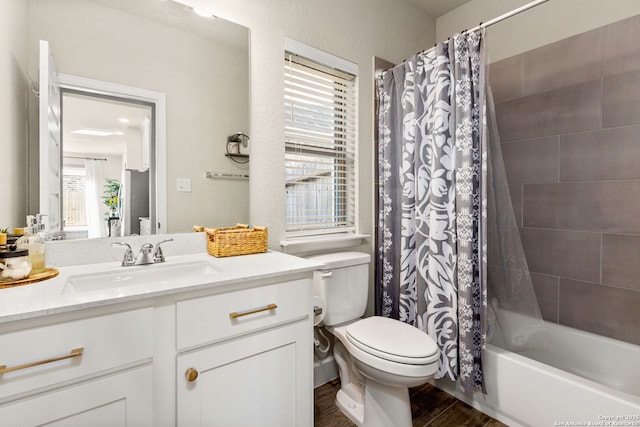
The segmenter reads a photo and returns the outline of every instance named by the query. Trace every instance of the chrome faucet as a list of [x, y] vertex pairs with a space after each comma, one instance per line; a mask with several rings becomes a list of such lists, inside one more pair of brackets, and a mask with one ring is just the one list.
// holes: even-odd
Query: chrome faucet
[[136, 258], [134, 260], [133, 252], [130, 245], [124, 242], [113, 242], [111, 246], [122, 246], [126, 247], [122, 264], [123, 267], [130, 266], [143, 265], [166, 262], [161, 248], [161, 244], [172, 241], [174, 240], [170, 238], [157, 243], [155, 251], [154, 250], [152, 255], [153, 244], [149, 243], [146, 243], [142, 245]]
[[125, 266], [132, 266], [136, 263], [133, 257], [133, 253], [129, 244], [124, 242], [114, 242], [110, 245], [113, 246], [125, 246], [126, 248], [124, 255], [124, 257], [121, 265], [124, 267]]
[[163, 240], [156, 244], [156, 248], [153, 254], [153, 262], [156, 263], [160, 263], [165, 262], [165, 258], [163, 252], [160, 246], [164, 243], [173, 241], [173, 238], [170, 238], [168, 239]]

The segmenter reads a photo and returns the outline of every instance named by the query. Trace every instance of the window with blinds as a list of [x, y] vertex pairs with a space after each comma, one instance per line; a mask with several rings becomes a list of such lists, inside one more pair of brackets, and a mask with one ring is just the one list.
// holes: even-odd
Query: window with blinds
[[356, 112], [355, 75], [332, 68], [289, 52], [285, 52], [285, 94], [284, 98], [285, 114], [285, 180], [286, 202], [286, 229], [288, 233], [305, 235], [353, 231], [355, 224], [355, 168]]

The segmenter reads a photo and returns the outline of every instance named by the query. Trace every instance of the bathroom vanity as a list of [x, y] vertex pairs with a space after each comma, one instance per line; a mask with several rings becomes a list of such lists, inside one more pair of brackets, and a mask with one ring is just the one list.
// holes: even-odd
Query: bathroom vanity
[[313, 426], [312, 277], [317, 265], [310, 261], [274, 252], [217, 259], [204, 254], [172, 256], [162, 265], [123, 267], [116, 263], [61, 267], [59, 276], [48, 281], [11, 289], [0, 289], [0, 366], [0, 418], [3, 424], [14, 426], [51, 425], [160, 426], [243, 426], [254, 425]]

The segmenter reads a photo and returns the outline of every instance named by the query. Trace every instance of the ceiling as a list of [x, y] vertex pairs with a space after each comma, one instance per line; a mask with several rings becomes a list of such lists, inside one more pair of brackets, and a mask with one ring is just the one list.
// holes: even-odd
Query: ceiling
[[[140, 128], [142, 121], [146, 116], [151, 117], [151, 106], [143, 105], [87, 95], [64, 92], [63, 97], [63, 142], [64, 152], [82, 155], [122, 155], [126, 149], [126, 135], [128, 128]], [[117, 133], [112, 135], [102, 136], [81, 135], [73, 132], [81, 129], [103, 131]], [[129, 119], [127, 123], [120, 123], [121, 118]]]
[[437, 18], [472, 0], [407, 0], [414, 4], [427, 12], [432, 18]]
[[[174, 0], [170, 2], [162, 0], [93, 0], [93, 1], [118, 10], [152, 20], [197, 34], [204, 37], [212, 38], [218, 42], [226, 43], [243, 50], [248, 50], [247, 38], [248, 34], [245, 27], [223, 19], [218, 19], [213, 16], [205, 18], [194, 13], [194, 7], [205, 5], [207, 9], [211, 9], [211, 0]], [[186, 15], [183, 10], [190, 10]]]

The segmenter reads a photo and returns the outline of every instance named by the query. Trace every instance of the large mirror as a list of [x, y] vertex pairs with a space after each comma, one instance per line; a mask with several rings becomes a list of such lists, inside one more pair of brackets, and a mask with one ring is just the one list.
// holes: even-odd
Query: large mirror
[[[50, 89], [43, 90], [41, 77], [39, 94], [34, 90], [30, 102], [28, 213], [45, 212], [54, 225], [58, 220], [65, 238], [79, 238], [190, 231], [193, 224], [224, 226], [248, 221], [248, 157], [226, 156], [228, 135], [249, 132], [249, 32], [246, 28], [219, 18], [200, 16], [182, 2], [151, 0], [29, 0], [29, 75], [33, 78], [42, 72], [42, 39], [46, 43], [59, 78], [60, 96]], [[51, 118], [38, 105], [45, 96], [59, 96], [60, 153], [55, 154], [39, 140], [51, 133]], [[59, 196], [52, 195], [48, 186], [59, 173]], [[53, 165], [61, 169], [49, 177], [46, 170]]]

